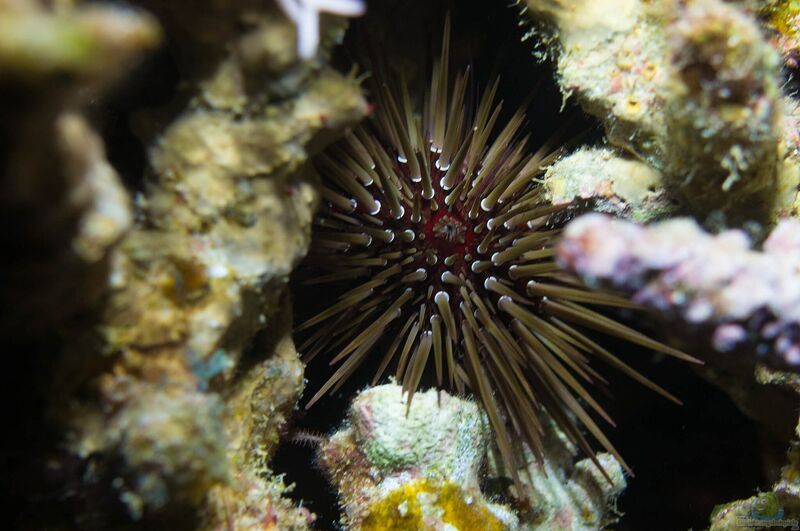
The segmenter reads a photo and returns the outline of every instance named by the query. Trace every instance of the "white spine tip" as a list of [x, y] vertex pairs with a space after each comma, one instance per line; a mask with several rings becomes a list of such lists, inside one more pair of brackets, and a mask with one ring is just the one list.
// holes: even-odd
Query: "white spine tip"
[[434, 297], [434, 301], [438, 304], [443, 303], [448, 303], [449, 301], [449, 295], [447, 292], [443, 291], [438, 291]]
[[446, 190], [450, 190], [452, 187], [447, 184], [445, 180], [445, 177], [442, 177], [439, 182], [440, 185], [442, 189]]
[[489, 212], [492, 208], [492, 206], [489, 201], [488, 198], [485, 198], [481, 200], [480, 205], [482, 209], [486, 212]]
[[380, 202], [376, 200], [375, 201], [375, 206], [372, 211], [368, 212], [372, 215], [375, 215], [379, 213], [381, 209], [382, 206]]
[[491, 261], [493, 265], [498, 266], [502, 264], [501, 258], [499, 252], [495, 252], [491, 257]]
[[479, 265], [477, 261], [473, 261], [470, 267], [470, 268], [473, 273], [479, 273], [478, 269], [478, 265]]
[[395, 236], [396, 237], [394, 232], [390, 230], [383, 230], [386, 235], [386, 243], [391, 243], [395, 240]]
[[422, 194], [422, 197], [427, 200], [433, 199], [434, 195], [435, 195], [433, 190], [432, 189], [430, 190], [424, 190]]
[[442, 273], [440, 277], [442, 282], [448, 283], [449, 282], [457, 282], [458, 278], [458, 277], [451, 272], [446, 270]]
[[495, 221], [494, 218], [490, 218], [486, 223], [487, 228], [490, 230], [492, 230], [493, 229], [495, 225]]
[[415, 232], [409, 229], [407, 229], [403, 231], [404, 239], [405, 241], [410, 242], [414, 241], [416, 237]]
[[401, 205], [400, 204], [398, 213], [395, 216], [396, 219], [400, 219], [404, 216], [405, 212], [405, 208]]
[[398, 154], [397, 159], [398, 162], [403, 164], [407, 163], [407, 158], [402, 154]]

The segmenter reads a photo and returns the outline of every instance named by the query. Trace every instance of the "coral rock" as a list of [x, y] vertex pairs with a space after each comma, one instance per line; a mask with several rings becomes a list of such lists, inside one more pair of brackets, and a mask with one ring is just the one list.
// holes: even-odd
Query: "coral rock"
[[747, 221], [769, 222], [794, 210], [800, 174], [796, 157], [796, 129], [785, 122], [793, 122], [795, 104], [784, 99], [779, 88], [779, 56], [764, 36], [753, 14], [736, 3], [713, 0], [670, 1], [612, 0], [604, 2], [553, 2], [546, 0], [527, 0], [526, 12], [539, 24], [531, 34], [544, 37], [557, 61], [559, 85], [566, 98], [574, 94], [583, 108], [603, 122], [609, 142], [620, 151], [633, 154], [663, 175], [665, 188], [673, 200], [678, 201], [693, 215], [703, 219], [714, 211], [723, 212], [732, 224], [740, 225]]
[[490, 431], [487, 420], [476, 404], [433, 390], [415, 394], [409, 408], [400, 386], [389, 384], [365, 390], [355, 398], [350, 408], [346, 424], [320, 445], [319, 454], [321, 463], [339, 493], [346, 525], [354, 529], [513, 529], [517, 529], [517, 519], [506, 507], [488, 502], [481, 493], [478, 484], [478, 474], [486, 453]]
[[633, 301], [651, 307], [685, 322], [696, 329], [709, 328], [712, 346], [721, 353], [748, 347], [756, 352], [760, 359], [781, 367], [800, 370], [800, 277], [797, 244], [800, 233], [800, 222], [783, 221], [766, 241], [762, 253], [750, 250], [750, 240], [743, 231], [731, 230], [712, 236], [702, 231], [693, 220], [673, 219], [646, 228], [598, 214], [590, 214], [573, 221], [565, 230], [564, 239], [559, 247], [559, 259], [562, 266], [580, 276], [590, 284], [605, 283], [632, 295]]
[[523, 529], [543, 531], [553, 529], [580, 531], [604, 528], [618, 521], [621, 514], [616, 507], [617, 499], [627, 486], [625, 474], [619, 462], [609, 453], [596, 453], [596, 463], [589, 458], [579, 459], [577, 449], [551, 420], [545, 423], [544, 444], [544, 457], [542, 463], [538, 463], [533, 455], [527, 454], [529, 466], [526, 474], [520, 474], [523, 484], [523, 490], [514, 494], [519, 500], [518, 506], [527, 508], [519, 514]]
[[662, 174], [644, 162], [620, 156], [608, 148], [584, 148], [562, 158], [548, 168], [543, 178], [551, 203], [562, 204], [574, 201], [590, 201], [592, 210], [640, 221], [646, 221], [662, 218], [673, 209], [665, 190]]

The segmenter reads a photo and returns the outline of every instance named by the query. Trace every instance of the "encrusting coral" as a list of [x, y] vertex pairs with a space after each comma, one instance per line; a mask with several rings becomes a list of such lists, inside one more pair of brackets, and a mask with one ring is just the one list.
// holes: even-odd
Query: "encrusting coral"
[[594, 148], [584, 147], [556, 161], [548, 167], [542, 179], [549, 202], [558, 205], [584, 201], [590, 204], [592, 210], [642, 222], [664, 218], [675, 209], [663, 184], [663, 175], [647, 163], [621, 155], [608, 148]]
[[[622, 468], [610, 454], [596, 455], [613, 481], [603, 476], [589, 458], [574, 463], [577, 449], [552, 421], [546, 426], [544, 462], [540, 467], [529, 454], [530, 468], [522, 476], [526, 510], [518, 517], [506, 506], [488, 501], [479, 488], [490, 440], [489, 421], [475, 403], [432, 390], [418, 393], [408, 408], [402, 386], [387, 384], [363, 390], [351, 404], [345, 424], [319, 444], [317, 452], [321, 465], [338, 491], [344, 512], [344, 523], [348, 529], [457, 529], [461, 530], [526, 529], [537, 530], [556, 529], [583, 530], [596, 529], [615, 520], [615, 499], [626, 486]], [[496, 471], [489, 471], [488, 477], [495, 477]]]
[[[796, 411], [800, 365], [798, 342], [800, 311], [800, 221], [787, 219], [779, 223], [764, 242], [761, 251], [752, 250], [750, 238], [741, 229], [728, 230], [716, 235], [707, 234], [692, 219], [678, 218], [642, 226], [600, 214], [587, 214], [569, 224], [559, 245], [558, 258], [562, 267], [579, 275], [585, 282], [598, 288], [609, 287], [628, 293], [632, 301], [654, 309], [686, 343], [706, 346], [705, 358], [710, 368], [701, 372], [706, 378], [729, 393], [740, 409], [763, 427], [761, 440], [765, 450], [786, 445], [787, 422]], [[790, 451], [790, 464], [782, 469], [782, 478], [774, 487], [787, 511], [796, 516], [800, 507], [797, 496], [796, 448]], [[713, 529], [729, 529], [737, 519], [746, 517], [756, 501], [756, 496], [744, 502], [735, 502], [715, 512]]]
[[609, 453], [598, 453], [596, 457], [606, 474], [602, 474], [590, 458], [579, 459], [579, 450], [554, 423], [550, 422], [545, 429], [545, 458], [541, 467], [535, 463], [532, 456], [528, 456], [529, 467], [521, 476], [523, 481], [522, 495], [529, 501], [529, 505], [521, 504], [520, 516], [524, 529], [537, 530], [561, 529], [572, 531], [586, 531], [605, 528], [617, 522], [623, 514], [617, 508], [617, 499], [627, 487], [626, 475], [620, 463]]
[[[104, 260], [108, 273], [91, 276], [99, 296], [89, 300], [91, 323], [62, 328], [64, 353], [57, 358], [46, 393], [51, 427], [62, 434], [46, 463], [71, 485], [65, 496], [72, 518], [87, 528], [117, 525], [215, 527], [306, 528], [313, 516], [280, 496], [284, 488], [266, 465], [303, 386], [303, 371], [291, 340], [291, 311], [284, 295], [289, 273], [307, 249], [316, 194], [313, 179], [303, 169], [308, 157], [365, 114], [368, 108], [355, 78], [340, 74], [326, 65], [327, 49], [343, 35], [344, 23], [329, 16], [320, 29], [321, 51], [313, 61], [302, 61], [295, 48], [294, 25], [271, 2], [138, 2], [155, 16], [115, 7], [64, 7], [49, 14], [27, 2], [13, 2], [1, 24], [17, 21], [17, 28], [0, 37], [0, 65], [36, 82], [73, 68], [75, 89], [65, 84], [63, 100], [79, 109], [78, 90], [89, 91], [120, 75], [140, 50], [152, 46], [160, 34], [156, 20], [170, 37], [170, 50], [185, 81], [171, 110], [138, 117], [139, 128], [149, 142], [149, 173], [144, 191], [136, 197], [135, 223], [122, 238], [131, 221], [128, 196], [104, 158], [101, 146], [80, 117], [54, 106], [42, 106], [41, 119], [29, 121], [31, 132], [49, 131], [45, 139], [62, 150], [65, 171], [47, 177], [68, 182], [64, 195], [42, 193], [32, 186], [40, 181], [18, 175], [3, 184], [30, 187], [2, 198], [53, 197], [73, 210], [60, 209], [52, 238], [88, 262]], [[17, 165], [29, 174], [54, 161], [19, 149]], [[34, 54], [46, 59], [25, 68], [27, 41], [43, 48]], [[103, 498], [83, 504], [94, 490], [103, 490]], [[31, 524], [50, 515], [39, 510]]]
[[677, 218], [644, 227], [599, 214], [586, 214], [568, 225], [558, 249], [558, 260], [562, 267], [577, 274], [590, 285], [603, 285], [629, 293], [634, 303], [651, 307], [710, 335], [710, 345], [719, 352], [754, 351], [760, 360], [779, 368], [800, 371], [800, 239], [800, 222], [789, 220], [781, 222], [764, 242], [762, 252], [752, 251], [749, 237], [742, 230], [729, 230], [713, 236], [703, 231], [692, 219]]
[[106, 160], [104, 144], [85, 116], [94, 99], [101, 97], [160, 42], [160, 31], [153, 18], [140, 11], [118, 9], [105, 5], [82, 5], [72, 9], [52, 9], [45, 1], [0, 1], [0, 90], [5, 95], [0, 106], [3, 118], [0, 130], [3, 147], [0, 187], [0, 219], [5, 227], [14, 228], [2, 232], [3, 247], [12, 250], [2, 261], [3, 282], [0, 299], [3, 308], [14, 308], [0, 316], [0, 333], [3, 337], [30, 338], [90, 310], [100, 301], [112, 251], [132, 224], [131, 204], [116, 172]]
[[408, 529], [439, 528], [447, 523], [455, 529], [517, 529], [516, 518], [508, 508], [488, 502], [480, 492], [479, 474], [487, 449], [490, 435], [487, 419], [475, 403], [432, 390], [417, 394], [409, 408], [401, 386], [388, 384], [367, 389], [358, 395], [351, 404], [345, 425], [321, 443], [318, 449], [320, 463], [339, 493], [347, 527], [354, 529]]
[[719, 0], [692, 0], [688, 2], [624, 0], [561, 3], [544, 0], [528, 0], [524, 10], [540, 24], [531, 35], [545, 35], [552, 55], [556, 58], [559, 82], [565, 95], [574, 95], [583, 108], [603, 121], [609, 142], [617, 149], [642, 159], [663, 175], [663, 187], [691, 213], [703, 218], [713, 211], [725, 212], [732, 224], [748, 221], [770, 222], [794, 209], [800, 175], [796, 153], [796, 128], [792, 126], [795, 105], [782, 97], [779, 85], [779, 56], [766, 39], [754, 17], [741, 6]]
[[[229, 52], [200, 84], [188, 108], [161, 133], [150, 150], [152, 173], [147, 193], [140, 202], [138, 226], [124, 242], [112, 273], [112, 290], [100, 324], [108, 351], [116, 354], [112, 369], [100, 375], [99, 411], [81, 409], [70, 420], [80, 452], [115, 453], [134, 481], [121, 486], [129, 506], [145, 513], [183, 504], [198, 506], [211, 486], [220, 484], [223, 513], [206, 515], [210, 524], [248, 516], [248, 494], [254, 487], [269, 494], [266, 460], [276, 442], [279, 420], [290, 412], [302, 387], [302, 370], [288, 338], [289, 321], [274, 318], [290, 271], [305, 251], [316, 193], [301, 167], [316, 144], [324, 142], [324, 136], [362, 117], [367, 108], [356, 82], [318, 63], [300, 64], [295, 58], [279, 68], [292, 69], [290, 79], [263, 77], [257, 65], [267, 63], [280, 65], [291, 42], [267, 39], [263, 29], [283, 23], [277, 10], [242, 2], [206, 10], [193, 8], [199, 19], [194, 27], [180, 20], [181, 28], [202, 32], [206, 23], [226, 27], [221, 21], [248, 19], [251, 31], [229, 33]], [[283, 343], [283, 353], [259, 352], [255, 360], [242, 365], [244, 347], [270, 322], [274, 346]], [[167, 6], [147, 4], [169, 30], [177, 21], [171, 17], [174, 2]], [[92, 414], [99, 414], [105, 424], [120, 424], [120, 431], [93, 431]], [[170, 452], [161, 451], [162, 439], [152, 438], [160, 430], [172, 430]], [[289, 529], [297, 517], [286, 512], [276, 526]], [[160, 428], [151, 432], [149, 417], [157, 411]], [[184, 50], [190, 69], [201, 58]], [[190, 415], [181, 408], [183, 403], [194, 404]], [[284, 93], [280, 100], [269, 96], [276, 89]], [[208, 38], [207, 34], [196, 33], [185, 39]], [[159, 398], [166, 392], [172, 397], [168, 403]], [[141, 441], [139, 445], [119, 444], [130, 440]]]

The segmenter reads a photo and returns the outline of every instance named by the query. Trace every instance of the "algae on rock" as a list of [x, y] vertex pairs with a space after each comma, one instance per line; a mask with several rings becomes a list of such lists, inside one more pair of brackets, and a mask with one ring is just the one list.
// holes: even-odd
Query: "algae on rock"
[[344, 524], [351, 529], [417, 529], [426, 526], [439, 527], [448, 525], [457, 529], [518, 529], [518, 521], [507, 507], [489, 502], [480, 492], [479, 475], [489, 443], [489, 426], [484, 414], [475, 403], [454, 397], [442, 391], [431, 390], [415, 394], [410, 406], [400, 385], [388, 384], [365, 389], [351, 403], [346, 424], [320, 444], [318, 453], [321, 464], [338, 492], [344, 513]]
[[[534, 21], [533, 36], [543, 37], [557, 67], [558, 82], [566, 98], [574, 96], [582, 108], [602, 121], [610, 148], [580, 151], [553, 164], [544, 183], [550, 196], [563, 203], [575, 198], [588, 201], [591, 208], [644, 223], [678, 214], [691, 216], [698, 222], [751, 230], [760, 237], [777, 225], [760, 254], [749, 250], [749, 238], [743, 231], [726, 231], [715, 237], [704, 234], [692, 220], [672, 220], [647, 229], [591, 214], [568, 225], [560, 252], [564, 269], [596, 287], [619, 289], [662, 315], [688, 345], [702, 349], [707, 368], [697, 370], [708, 380], [726, 391], [745, 414], [760, 423], [762, 444], [772, 445], [769, 454], [784, 444], [798, 400], [791, 383], [797, 377], [764, 365], [797, 370], [796, 329], [797, 255], [793, 250], [797, 223], [779, 224], [780, 220], [797, 216], [800, 181], [797, 102], [781, 83], [781, 67], [797, 68], [797, 2], [790, 0], [746, 1], [698, 0], [610, 0], [598, 3], [579, 0], [526, 0], [522, 12]], [[637, 171], [619, 169], [624, 156], [632, 156], [655, 176], [643, 203], [622, 197], [617, 182], [636, 182]], [[712, 529], [734, 528], [735, 517], [748, 516], [757, 498], [733, 503], [715, 514]], [[783, 492], [779, 500], [789, 514], [795, 504]]]
[[132, 223], [131, 204], [117, 174], [106, 159], [103, 142], [86, 118], [88, 107], [137, 65], [145, 52], [154, 48], [160, 40], [160, 32], [153, 18], [141, 12], [93, 4], [58, 10], [48, 7], [46, 1], [0, 1], [0, 90], [4, 96], [0, 106], [3, 116], [0, 132], [4, 153], [0, 183], [0, 211], [2, 215], [4, 248], [10, 251], [2, 263], [3, 283], [0, 296], [3, 308], [13, 309], [0, 316], [1, 337], [32, 338], [92, 310], [104, 295], [104, 286], [112, 252]]
[[[344, 20], [326, 16], [320, 32], [324, 50], [307, 62], [296, 55], [293, 24], [269, 1], [137, 2], [155, 16], [116, 6], [60, 4], [51, 10], [33, 1], [0, 3], [0, 26], [13, 25], [0, 38], [0, 66], [10, 87], [42, 87], [31, 103], [18, 146], [12, 146], [3, 200], [54, 214], [50, 219], [33, 219], [24, 237], [44, 233], [71, 262], [84, 261], [93, 294], [76, 297], [89, 323], [40, 323], [58, 327], [64, 346], [47, 385], [47, 415], [60, 437], [48, 464], [69, 475], [70, 499], [88, 499], [95, 490], [103, 490], [103, 499], [76, 508], [66, 517], [88, 528], [108, 526], [213, 526], [273, 521], [278, 529], [306, 528], [313, 516], [280, 496], [284, 488], [266, 465], [303, 386], [303, 371], [291, 339], [291, 312], [285, 289], [291, 270], [306, 252], [317, 197], [313, 177], [304, 170], [307, 159], [368, 112], [357, 80], [327, 66], [328, 49], [343, 36]], [[101, 144], [76, 111], [128, 67], [142, 50], [153, 46], [162, 31], [182, 79], [177, 99], [167, 112], [142, 114], [137, 125], [148, 145], [149, 168], [145, 190], [136, 197], [134, 224], [128, 196], [104, 156]], [[28, 289], [36, 294], [53, 284], [46, 271], [14, 269], [8, 275], [27, 273], [26, 281], [10, 289]], [[45, 150], [33, 150], [33, 135], [44, 133]], [[47, 292], [42, 300], [70, 306]], [[65, 170], [47, 172], [57, 160]], [[59, 85], [59, 71], [72, 74]], [[81, 286], [72, 276], [67, 286]]]
[[618, 150], [635, 155], [663, 174], [665, 189], [691, 214], [703, 220], [713, 211], [723, 212], [734, 226], [753, 220], [768, 224], [794, 210], [799, 180], [794, 129], [784, 125], [796, 106], [782, 97], [779, 84], [779, 59], [753, 16], [741, 6], [719, 0], [693, 0], [682, 3], [673, 1], [611, 0], [607, 2], [554, 2], [547, 0], [528, 0], [525, 11], [545, 27], [532, 33], [547, 33], [550, 50], [557, 63], [559, 84], [565, 96], [575, 95], [582, 107], [603, 122], [608, 140]]
[[593, 211], [604, 212], [621, 217], [643, 222], [665, 217], [675, 209], [664, 188], [663, 175], [651, 166], [641, 161], [623, 156], [607, 148], [582, 148], [558, 160], [547, 169], [542, 179], [549, 201], [554, 204], [565, 204], [575, 201], [589, 201]]
[[532, 454], [526, 455], [530, 466], [521, 476], [523, 492], [516, 492], [513, 487], [503, 496], [517, 508], [526, 507], [516, 514], [507, 507], [491, 501], [480, 491], [481, 479], [507, 484], [511, 482], [490, 450], [490, 430], [485, 415], [473, 402], [453, 397], [442, 391], [431, 390], [415, 394], [410, 406], [401, 386], [389, 384], [363, 390], [352, 402], [346, 422], [339, 431], [322, 440], [318, 449], [320, 463], [338, 492], [348, 529], [416, 529], [447, 525], [459, 529], [523, 529], [536, 530], [557, 529], [585, 530], [601, 528], [617, 520], [615, 500], [627, 485], [620, 464], [609, 454], [601, 453], [596, 456], [610, 480], [604, 476], [589, 458], [575, 462], [577, 450], [551, 421], [547, 423], [544, 462], [538, 464]]

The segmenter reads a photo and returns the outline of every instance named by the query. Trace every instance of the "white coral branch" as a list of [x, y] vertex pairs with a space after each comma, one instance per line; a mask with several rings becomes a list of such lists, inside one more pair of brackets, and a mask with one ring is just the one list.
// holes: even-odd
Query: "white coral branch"
[[366, 7], [362, 0], [276, 0], [286, 15], [297, 26], [297, 47], [299, 56], [304, 59], [310, 59], [316, 55], [319, 44], [319, 15], [324, 12], [346, 17], [356, 17], [364, 14]]

